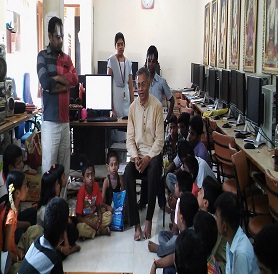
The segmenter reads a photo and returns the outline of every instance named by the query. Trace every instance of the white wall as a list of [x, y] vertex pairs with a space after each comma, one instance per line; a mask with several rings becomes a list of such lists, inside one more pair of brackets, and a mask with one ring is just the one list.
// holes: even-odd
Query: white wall
[[80, 43], [81, 67], [81, 74], [89, 74], [93, 72], [92, 66], [94, 49], [93, 24], [94, 20], [93, 7], [94, 0], [82, 0], [80, 4], [80, 31], [79, 35]]
[[177, 87], [181, 88], [190, 85], [190, 62], [202, 62], [203, 21], [204, 7], [203, 1], [197, 0], [155, 0], [155, 5], [153, 10], [142, 10], [140, 0], [94, 0], [94, 47], [93, 64], [96, 73], [98, 60], [106, 60], [110, 55], [115, 53], [114, 40], [115, 34], [120, 31], [125, 35], [126, 45], [125, 54], [130, 60], [139, 62], [139, 67], [144, 65], [147, 50], [149, 46], [153, 44], [158, 48], [159, 56], [159, 60], [162, 72], [162, 76], [166, 79], [171, 87]]
[[0, 1], [0, 43], [6, 43], [6, 26], [5, 17], [6, 5], [5, 1]]
[[[16, 86], [16, 90], [18, 97], [22, 98], [23, 82], [23, 76], [25, 72], [30, 72], [30, 87], [32, 94], [33, 101], [39, 105], [40, 101], [36, 97], [38, 89], [38, 85], [36, 69], [37, 57], [37, 33], [36, 2], [32, 0], [28, 1], [18, 0], [14, 1], [9, 1], [6, 7], [8, 11], [12, 11], [17, 12], [20, 16], [20, 32], [21, 50], [13, 53], [9, 53], [6, 55], [7, 65], [7, 76], [11, 77], [15, 79]], [[8, 12], [5, 14], [7, 17]], [[8, 20], [6, 16], [5, 20]]]

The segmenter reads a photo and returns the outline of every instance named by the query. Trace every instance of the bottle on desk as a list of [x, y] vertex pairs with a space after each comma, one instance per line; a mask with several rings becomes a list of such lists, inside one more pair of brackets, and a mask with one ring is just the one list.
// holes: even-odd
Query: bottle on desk
[[278, 124], [276, 125], [275, 134], [275, 145], [274, 160], [274, 170], [277, 171], [278, 171]]

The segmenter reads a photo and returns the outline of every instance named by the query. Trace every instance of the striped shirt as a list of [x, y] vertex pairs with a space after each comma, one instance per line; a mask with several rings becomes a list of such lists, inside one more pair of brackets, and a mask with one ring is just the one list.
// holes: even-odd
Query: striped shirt
[[31, 245], [22, 262], [18, 271], [18, 274], [27, 274], [25, 273], [32, 274], [63, 274], [63, 269], [61, 257], [58, 255], [47, 239], [43, 235], [35, 240], [35, 242]]
[[[78, 81], [78, 76], [70, 58], [68, 55], [62, 52], [61, 54], [57, 55], [51, 51], [50, 45], [46, 47], [48, 48], [39, 52], [37, 59], [37, 72], [39, 80], [43, 90], [43, 118], [45, 121], [62, 122], [69, 122], [69, 109], [70, 87], [77, 85]], [[51, 92], [56, 87], [57, 81], [51, 78], [58, 75], [64, 75], [69, 82], [69, 84], [67, 92], [56, 94]]]

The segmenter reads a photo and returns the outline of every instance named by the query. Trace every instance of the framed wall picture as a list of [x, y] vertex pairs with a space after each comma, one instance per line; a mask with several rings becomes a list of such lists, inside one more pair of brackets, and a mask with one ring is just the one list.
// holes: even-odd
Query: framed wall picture
[[220, 0], [219, 3], [220, 3], [219, 8], [219, 25], [218, 54], [218, 67], [221, 68], [226, 68], [226, 62], [227, 42], [227, 25], [228, 4], [228, 0]]
[[240, 51], [239, 53], [240, 31], [240, 14], [241, 16], [240, 9], [240, 0], [230, 0], [230, 33], [229, 46], [230, 50], [229, 59], [229, 68], [232, 69], [238, 69], [239, 67], [239, 57]]
[[203, 64], [205, 65], [209, 65], [209, 55], [210, 37], [210, 3], [208, 3], [205, 7], [204, 24], [204, 40], [203, 57]]
[[244, 5], [244, 42], [243, 51], [244, 49], [243, 56], [243, 70], [246, 71], [254, 73], [256, 72], [256, 50], [257, 42], [256, 44], [257, 36], [257, 16], [258, 4], [258, 0], [245, 0]]
[[216, 60], [217, 54], [217, 36], [218, 18], [218, 9], [217, 0], [213, 0], [211, 6], [211, 33], [210, 52], [209, 56], [210, 60], [210, 66], [211, 66], [215, 67], [217, 59]]
[[263, 30], [264, 36], [263, 40], [262, 63], [262, 72], [267, 73], [277, 74], [278, 72], [278, 28], [277, 30], [278, 22], [278, 5], [276, 5], [277, 0], [264, 0], [264, 11]]

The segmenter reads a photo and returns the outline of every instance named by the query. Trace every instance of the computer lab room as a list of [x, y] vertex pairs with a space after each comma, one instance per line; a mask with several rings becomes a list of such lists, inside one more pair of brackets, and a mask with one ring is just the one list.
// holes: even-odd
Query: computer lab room
[[[277, 88], [278, 72], [278, 1], [273, 0], [40, 0], [0, 0], [0, 228], [1, 273], [132, 274], [153, 273], [228, 273], [278, 273], [278, 124]], [[157, 157], [159, 163], [155, 178], [152, 159]], [[154, 105], [160, 112], [148, 117], [148, 111], [153, 111]], [[54, 17], [57, 19], [50, 32], [49, 28]], [[135, 176], [128, 176], [132, 164]], [[145, 124], [153, 126], [145, 133]], [[159, 146], [158, 155], [151, 154]], [[143, 90], [148, 99], [144, 101]]]

